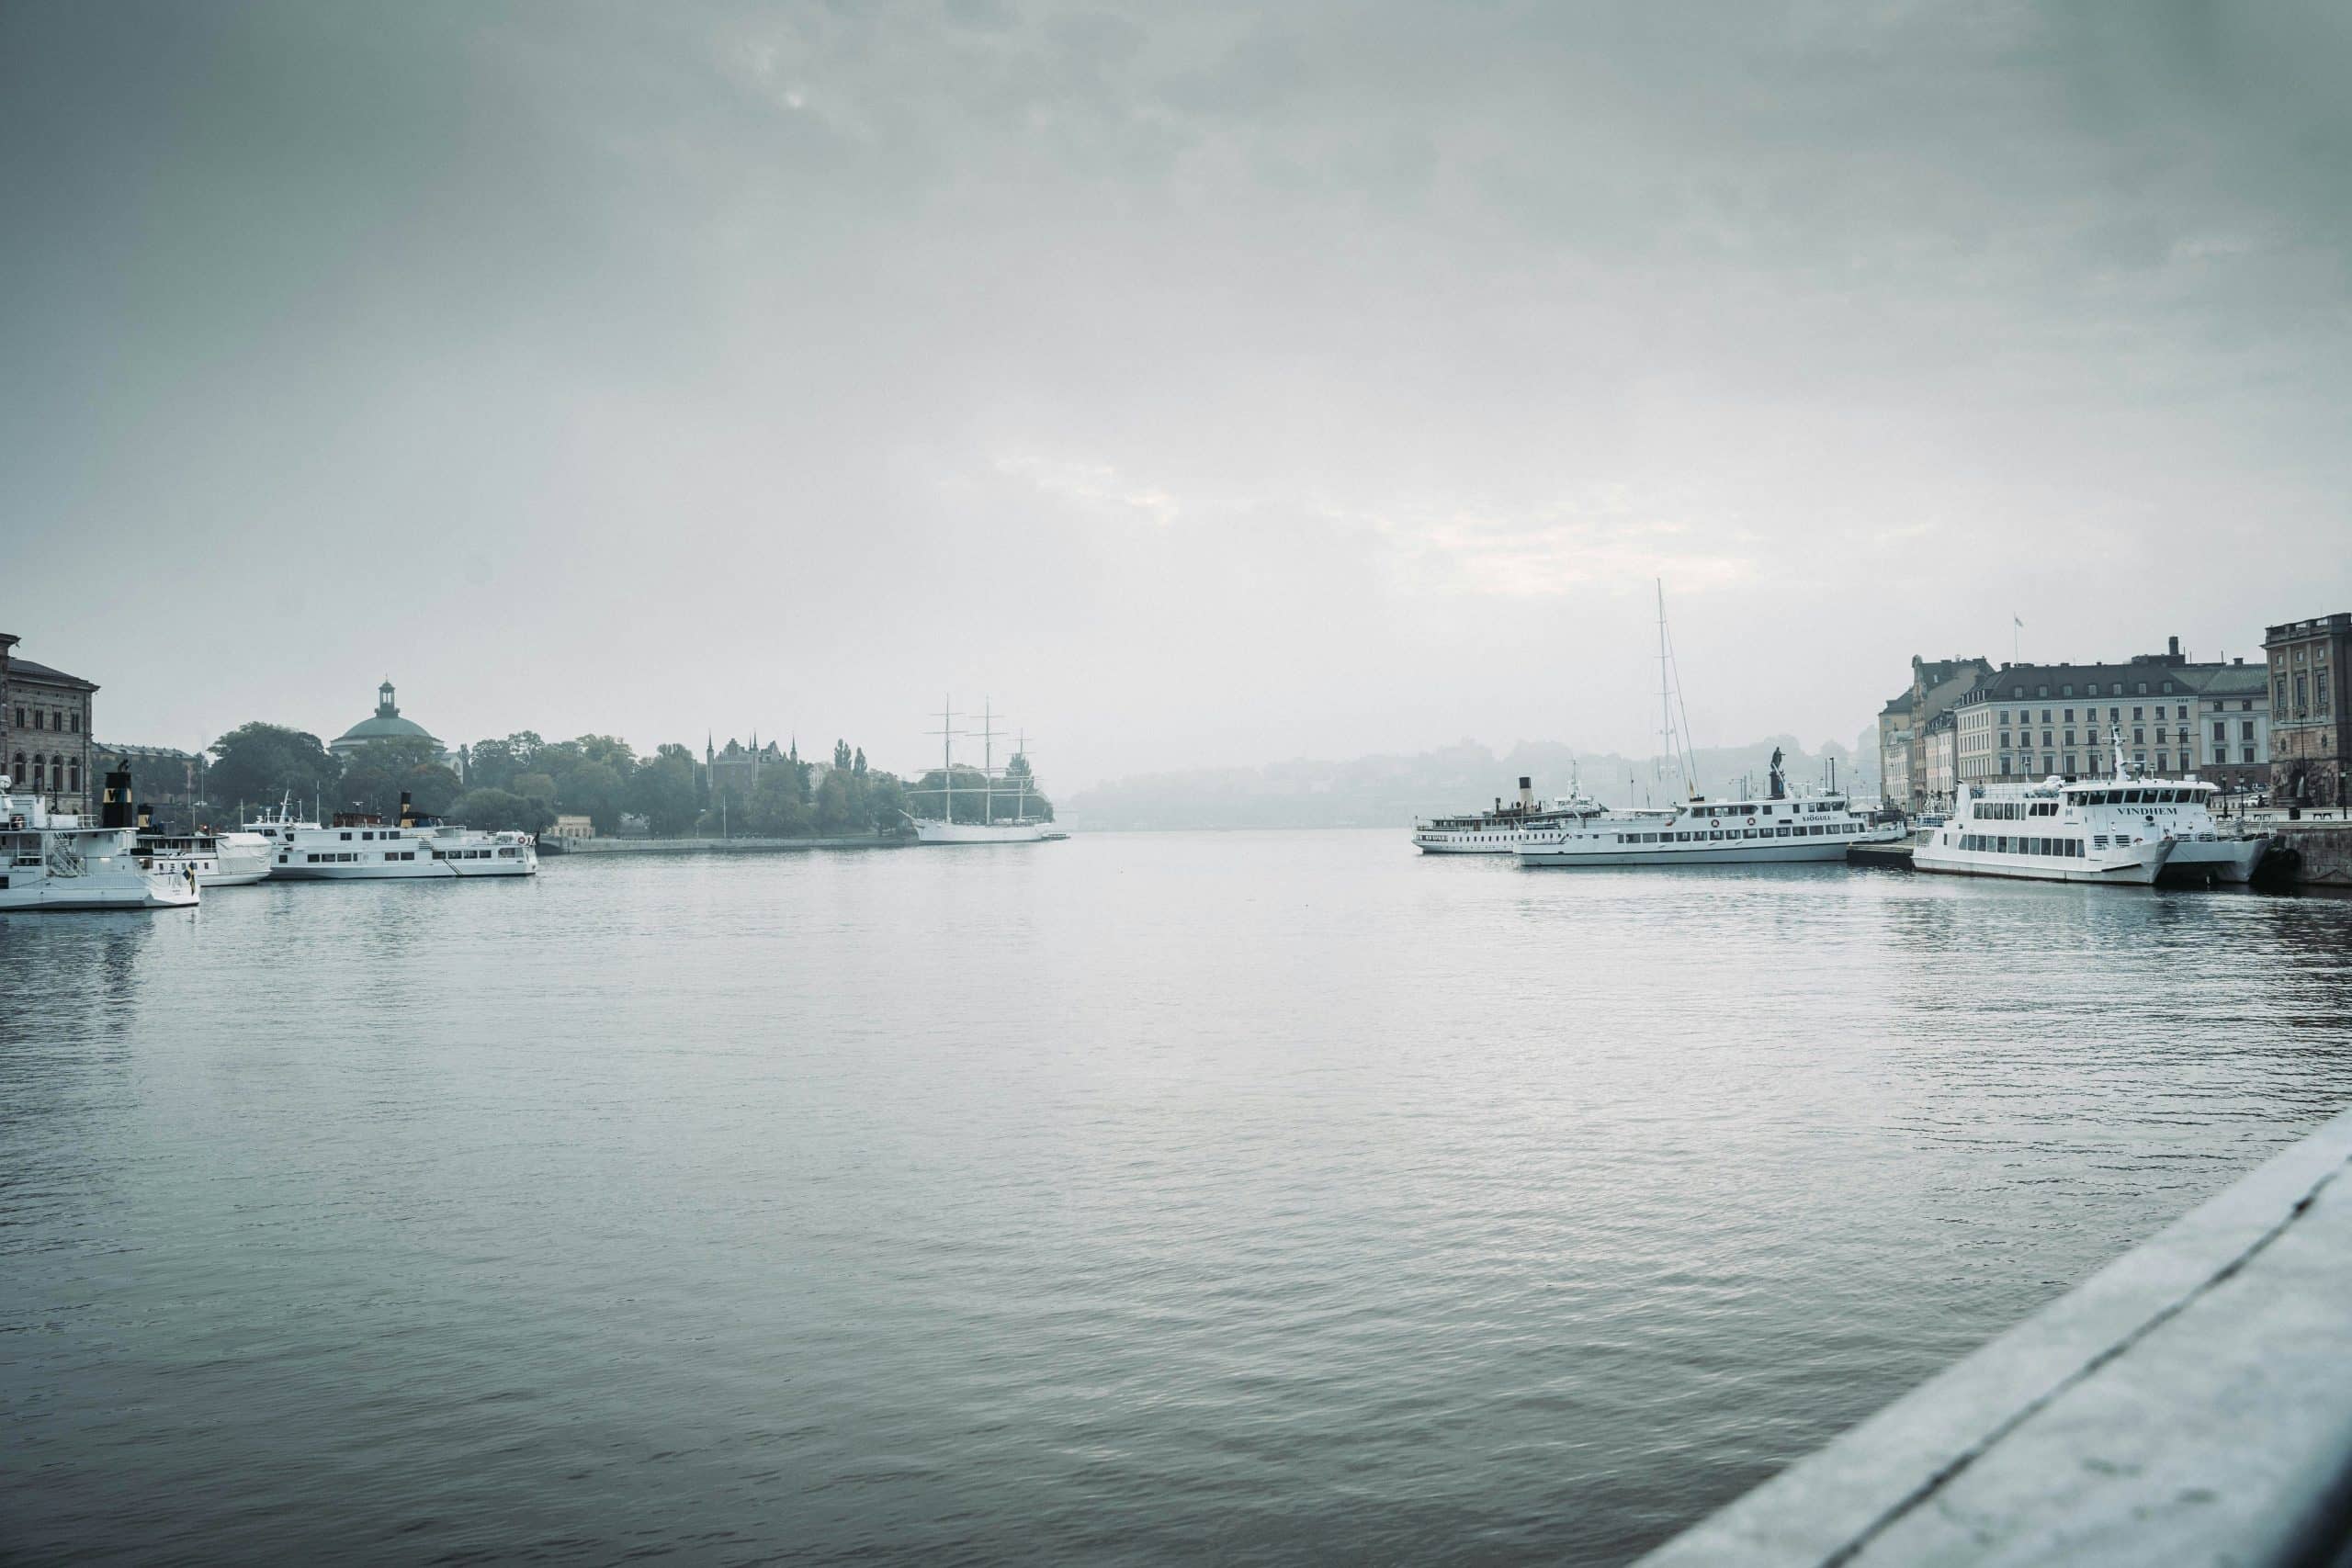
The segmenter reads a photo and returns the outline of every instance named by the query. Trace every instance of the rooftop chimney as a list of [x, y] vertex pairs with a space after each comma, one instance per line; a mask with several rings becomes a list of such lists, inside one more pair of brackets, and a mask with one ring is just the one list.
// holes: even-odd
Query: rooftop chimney
[[2168, 638], [2168, 653], [2176, 658], [2179, 656], [2181, 652], [2179, 637], [2173, 636]]

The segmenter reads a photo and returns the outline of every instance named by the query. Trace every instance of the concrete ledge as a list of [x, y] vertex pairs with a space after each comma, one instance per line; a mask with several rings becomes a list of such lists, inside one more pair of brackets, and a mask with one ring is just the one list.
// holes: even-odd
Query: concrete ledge
[[2267, 1563], [2305, 1561], [2339, 1539], [2352, 1466], [2352, 1181], [2336, 1180], [2352, 1160], [2352, 1112], [2338, 1117], [2032, 1317], [1781, 1475], [1642, 1560], [1646, 1568], [1756, 1565]]

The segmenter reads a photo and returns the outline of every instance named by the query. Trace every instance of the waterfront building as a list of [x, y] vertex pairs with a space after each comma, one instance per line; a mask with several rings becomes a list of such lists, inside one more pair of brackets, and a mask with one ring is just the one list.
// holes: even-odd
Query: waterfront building
[[2198, 775], [2232, 795], [2267, 790], [2271, 784], [2270, 708], [2267, 664], [2249, 664], [2241, 657], [2227, 664], [2210, 666], [2191, 704], [2193, 735], [2198, 756]]
[[91, 736], [92, 696], [98, 688], [94, 682], [14, 654], [18, 637], [0, 632], [0, 771], [10, 775], [16, 794], [42, 796], [64, 813], [90, 813], [97, 777], [96, 760]]
[[388, 677], [379, 687], [379, 702], [374, 714], [353, 726], [328, 744], [328, 750], [339, 758], [345, 758], [371, 742], [403, 739], [421, 739], [433, 746], [436, 760], [445, 766], [453, 766], [455, 760], [437, 739], [418, 723], [402, 716], [395, 702], [395, 689]]
[[1956, 749], [1957, 725], [1954, 712], [1949, 709], [1937, 715], [1924, 728], [1921, 749], [1926, 771], [1924, 800], [1928, 810], [1939, 812], [1951, 810], [1956, 793]]
[[2274, 799], [2319, 806], [2337, 806], [2346, 803], [2347, 773], [2352, 773], [2352, 700], [2345, 690], [2344, 671], [2347, 657], [2352, 657], [2352, 612], [2268, 626], [2264, 645], [2267, 659], [2271, 751], [2270, 785]]
[[1928, 771], [1926, 753], [1927, 727], [1993, 672], [1992, 664], [1982, 657], [1930, 660], [1913, 656], [1911, 685], [1887, 703], [1880, 714], [1880, 763], [1883, 805], [1916, 813], [1928, 807]]
[[706, 785], [713, 800], [724, 794], [739, 803], [749, 801], [757, 791], [762, 771], [797, 762], [797, 739], [783, 749], [772, 740], [762, 747], [753, 731], [748, 746], [731, 737], [727, 748], [716, 749], [707, 734], [705, 770]]
[[594, 837], [593, 818], [587, 815], [558, 814], [545, 837], [570, 840], [585, 840]]

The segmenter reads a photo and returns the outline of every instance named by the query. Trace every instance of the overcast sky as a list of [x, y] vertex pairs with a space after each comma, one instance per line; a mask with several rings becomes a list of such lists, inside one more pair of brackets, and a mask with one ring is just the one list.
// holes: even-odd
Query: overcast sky
[[0, 621], [26, 655], [96, 680], [102, 738], [187, 747], [254, 716], [336, 734], [390, 674], [407, 712], [450, 742], [521, 728], [701, 742], [706, 731], [851, 738], [888, 766], [920, 763], [941, 694], [992, 699], [1032, 732], [1048, 786], [1163, 767], [1539, 738], [1639, 751], [1657, 728], [1653, 578], [1663, 575], [1698, 742], [1855, 737], [1919, 653], [2009, 658], [2014, 614], [2027, 658], [2118, 658], [2179, 634], [2198, 655], [2255, 652], [2266, 622], [2352, 607], [2352, 8], [2220, 6], [1024, 6], [26, 5], [0, 5]]

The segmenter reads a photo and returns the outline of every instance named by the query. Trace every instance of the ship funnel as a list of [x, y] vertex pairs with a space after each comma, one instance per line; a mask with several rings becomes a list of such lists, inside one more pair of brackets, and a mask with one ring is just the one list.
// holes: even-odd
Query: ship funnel
[[400, 797], [399, 823], [403, 828], [414, 827], [414, 820], [410, 792], [402, 791]]
[[101, 827], [120, 829], [130, 826], [130, 804], [131, 778], [128, 769], [109, 770], [106, 775], [101, 805]]
[[135, 824], [138, 829], [142, 831], [151, 830], [153, 826], [152, 807], [141, 803], [136, 809]]
[[1531, 777], [1523, 775], [1518, 779], [1519, 794], [1519, 802], [1522, 810], [1532, 810], [1534, 803]]

